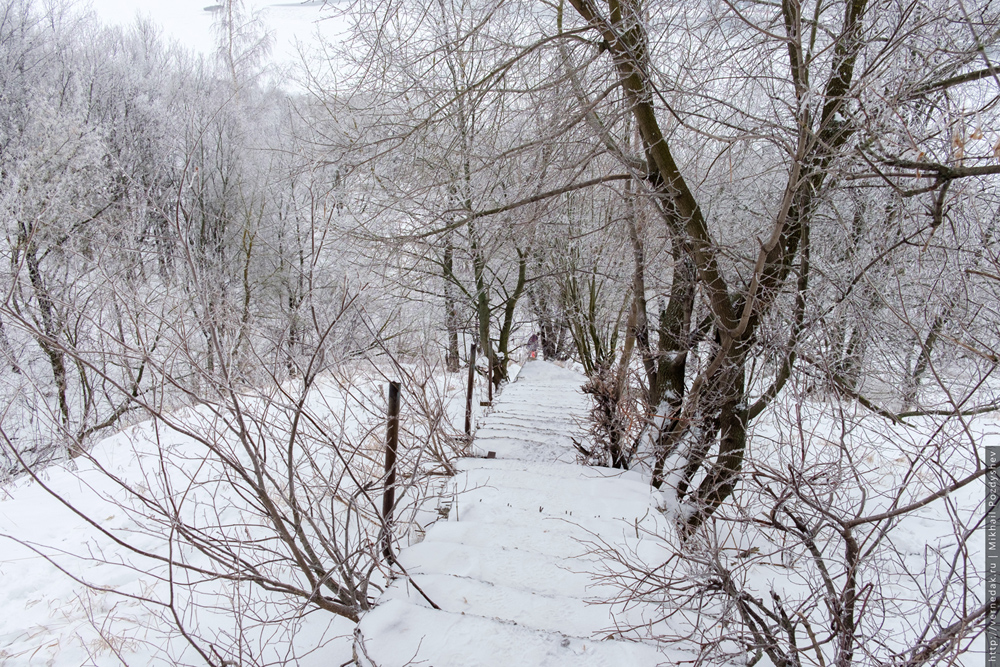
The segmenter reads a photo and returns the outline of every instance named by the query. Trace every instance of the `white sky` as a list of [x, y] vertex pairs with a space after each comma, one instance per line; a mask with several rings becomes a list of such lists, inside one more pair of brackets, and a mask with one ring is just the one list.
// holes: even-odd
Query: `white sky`
[[[109, 24], [130, 25], [139, 14], [147, 17], [160, 26], [167, 41], [174, 40], [192, 50], [208, 54], [214, 49], [212, 31], [213, 12], [205, 11], [206, 6], [217, 4], [218, 0], [90, 0], [91, 7], [101, 20]], [[328, 36], [335, 32], [334, 21], [318, 21], [321, 17], [320, 2], [303, 2], [299, 0], [247, 0], [247, 7], [262, 11], [262, 16], [273, 38], [272, 60], [284, 65], [298, 59], [294, 44], [298, 40], [307, 44], [314, 39], [318, 26]]]

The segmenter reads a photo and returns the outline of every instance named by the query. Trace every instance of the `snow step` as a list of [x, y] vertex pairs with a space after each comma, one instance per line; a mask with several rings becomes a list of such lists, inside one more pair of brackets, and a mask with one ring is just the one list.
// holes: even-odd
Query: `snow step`
[[505, 621], [480, 616], [435, 610], [396, 599], [390, 599], [365, 615], [358, 628], [356, 650], [360, 663], [366, 667], [388, 667], [394, 665], [418, 664], [436, 667], [495, 667], [513, 665], [530, 665], [534, 667], [646, 667], [667, 663], [667, 658], [652, 646], [627, 641], [573, 637], [561, 633], [536, 630]]
[[457, 543], [429, 542], [425, 540], [402, 551], [398, 559], [410, 575], [429, 574], [448, 574], [475, 579], [491, 584], [554, 596], [610, 598], [620, 593], [620, 587], [602, 581], [593, 574], [597, 564], [594, 557], [557, 558], [515, 549], [495, 549]]
[[[636, 627], [645, 630], [645, 624], [662, 616], [662, 610], [651, 604], [598, 604], [572, 596], [552, 595], [490, 583], [471, 578], [437, 574], [433, 575], [413, 575], [414, 580], [428, 597], [444, 611], [497, 619], [536, 630], [559, 633], [582, 638], [631, 638]], [[408, 579], [400, 578], [387, 590], [384, 600], [397, 599], [424, 607], [431, 607], [426, 599], [414, 591]]]

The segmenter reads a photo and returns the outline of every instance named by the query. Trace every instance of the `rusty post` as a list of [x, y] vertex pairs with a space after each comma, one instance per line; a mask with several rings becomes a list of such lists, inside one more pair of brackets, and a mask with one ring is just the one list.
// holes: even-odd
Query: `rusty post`
[[465, 434], [471, 443], [472, 434], [472, 402], [474, 386], [475, 361], [476, 357], [476, 342], [471, 344], [469, 363], [467, 397], [466, 411], [465, 416]]
[[385, 484], [383, 494], [383, 506], [382, 510], [383, 526], [383, 555], [389, 561], [393, 560], [391, 547], [393, 511], [395, 499], [396, 465], [398, 443], [400, 400], [400, 383], [392, 380], [389, 384], [385, 460], [384, 464], [385, 474]]

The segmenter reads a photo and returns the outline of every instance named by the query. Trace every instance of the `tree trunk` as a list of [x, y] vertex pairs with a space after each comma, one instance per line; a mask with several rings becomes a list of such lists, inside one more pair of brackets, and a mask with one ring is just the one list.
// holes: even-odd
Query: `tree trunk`
[[504, 317], [498, 336], [498, 353], [493, 356], [493, 383], [495, 388], [499, 388], [501, 382], [508, 379], [507, 368], [510, 358], [509, 341], [512, 332], [516, 307], [524, 291], [526, 281], [527, 253], [517, 249], [518, 259], [518, 274], [515, 289], [508, 296], [504, 305]]
[[718, 401], [719, 452], [716, 460], [693, 496], [697, 511], [688, 519], [687, 530], [694, 530], [728, 498], [733, 491], [742, 466], [747, 440], [747, 408], [745, 390], [745, 355], [742, 347], [727, 355], [722, 365], [718, 387]]
[[915, 363], [906, 380], [903, 396], [902, 407], [903, 411], [915, 406], [917, 400], [919, 385], [922, 377], [930, 364], [930, 358], [937, 340], [948, 318], [948, 313], [944, 312], [936, 316], [925, 339], [920, 345], [920, 349]]
[[36, 247], [30, 239], [27, 230], [21, 226], [21, 240], [25, 248], [25, 260], [31, 285], [38, 305], [42, 328], [41, 336], [36, 336], [37, 342], [48, 359], [55, 383], [61, 422], [64, 427], [69, 426], [70, 414], [67, 396], [68, 380], [64, 353], [58, 343], [60, 328], [55, 303], [44, 284]]
[[447, 339], [446, 354], [446, 371], [453, 373], [458, 372], [460, 366], [457, 305], [454, 293], [454, 251], [450, 239], [446, 243], [443, 260], [444, 295], [445, 303], [445, 323]]
[[6, 356], [12, 372], [20, 374], [21, 370], [17, 362], [17, 357], [13, 347], [7, 335], [2, 318], [0, 320], [0, 352]]

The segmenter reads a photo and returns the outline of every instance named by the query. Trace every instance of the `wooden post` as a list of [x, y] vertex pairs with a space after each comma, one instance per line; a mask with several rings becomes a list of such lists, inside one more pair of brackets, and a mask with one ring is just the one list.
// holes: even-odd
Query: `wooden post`
[[383, 521], [383, 555], [388, 561], [392, 561], [393, 557], [391, 548], [393, 511], [395, 499], [394, 495], [396, 479], [396, 466], [399, 426], [400, 394], [400, 382], [393, 381], [389, 385], [385, 460], [384, 464], [385, 474], [382, 515]]
[[471, 344], [469, 363], [467, 397], [465, 420], [465, 434], [471, 443], [472, 434], [472, 403], [474, 384], [475, 363], [476, 355], [476, 342]]

